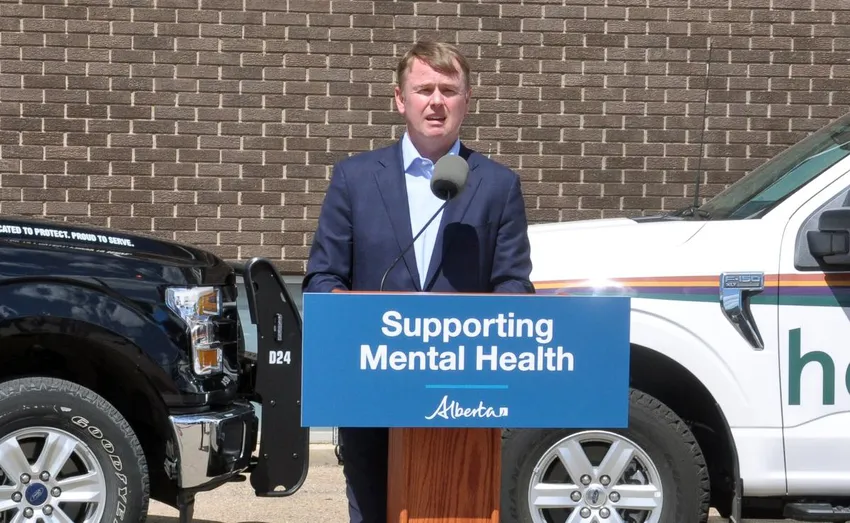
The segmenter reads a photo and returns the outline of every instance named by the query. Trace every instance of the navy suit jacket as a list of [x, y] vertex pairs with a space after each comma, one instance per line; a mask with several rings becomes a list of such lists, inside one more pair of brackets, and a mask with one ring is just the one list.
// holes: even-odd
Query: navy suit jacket
[[[413, 248], [409, 249], [387, 276], [384, 286], [385, 291], [411, 291], [501, 293], [534, 293], [534, 288], [530, 280], [531, 264], [526, 215], [518, 175], [513, 171], [462, 145], [458, 154], [468, 161], [469, 173], [465, 189], [447, 205], [443, 213], [424, 288], [420, 288], [420, 279]], [[392, 145], [346, 158], [334, 166], [312, 244], [303, 286], [304, 292], [329, 292], [334, 290], [379, 291], [383, 274], [419, 232], [411, 230], [401, 145], [399, 141]]]

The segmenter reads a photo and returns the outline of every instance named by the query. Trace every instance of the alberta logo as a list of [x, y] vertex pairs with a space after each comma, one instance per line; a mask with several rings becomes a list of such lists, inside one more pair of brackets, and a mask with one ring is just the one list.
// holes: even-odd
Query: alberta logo
[[445, 419], [478, 418], [500, 418], [508, 416], [509, 408], [504, 406], [496, 407], [486, 406], [483, 401], [479, 401], [478, 407], [465, 407], [455, 400], [450, 400], [447, 394], [442, 399], [436, 410], [431, 414], [425, 417], [428, 421], [439, 417]]

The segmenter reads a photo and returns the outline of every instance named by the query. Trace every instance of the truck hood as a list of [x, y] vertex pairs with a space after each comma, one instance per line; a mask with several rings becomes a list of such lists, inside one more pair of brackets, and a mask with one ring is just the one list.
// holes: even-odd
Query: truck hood
[[626, 276], [659, 269], [659, 261], [672, 256], [673, 251], [686, 243], [705, 226], [707, 222], [698, 220], [661, 219], [635, 220], [626, 217], [545, 224], [530, 225], [529, 230], [533, 267], [532, 280], [536, 282], [564, 279], [590, 279]]
[[0, 261], [0, 274], [7, 276], [22, 274], [41, 275], [92, 276], [105, 279], [127, 277], [129, 271], [135, 279], [171, 283], [194, 284], [220, 283], [226, 281], [232, 270], [228, 264], [210, 252], [196, 247], [143, 234], [44, 219], [17, 217], [0, 217], [0, 247], [3, 251]]

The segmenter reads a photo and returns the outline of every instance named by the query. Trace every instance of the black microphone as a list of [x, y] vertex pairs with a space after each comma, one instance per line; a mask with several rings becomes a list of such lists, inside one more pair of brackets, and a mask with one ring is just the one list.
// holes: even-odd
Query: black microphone
[[435, 218], [442, 212], [449, 202], [464, 190], [469, 170], [468, 163], [462, 157], [455, 155], [445, 155], [436, 162], [430, 185], [432, 193], [437, 197], [445, 201], [415, 236], [410, 243], [392, 263], [383, 275], [380, 286], [380, 291], [384, 290], [385, 280], [390, 272], [428, 227]]

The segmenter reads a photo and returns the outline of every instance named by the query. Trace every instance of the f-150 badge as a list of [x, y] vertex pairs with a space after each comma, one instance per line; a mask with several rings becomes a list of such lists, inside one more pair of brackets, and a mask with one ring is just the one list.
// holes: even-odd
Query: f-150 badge
[[720, 277], [720, 300], [723, 313], [736, 329], [755, 350], [764, 350], [764, 344], [751, 313], [749, 305], [749, 298], [753, 293], [760, 292], [764, 289], [764, 273], [758, 272], [741, 272], [737, 273], [723, 273]]

